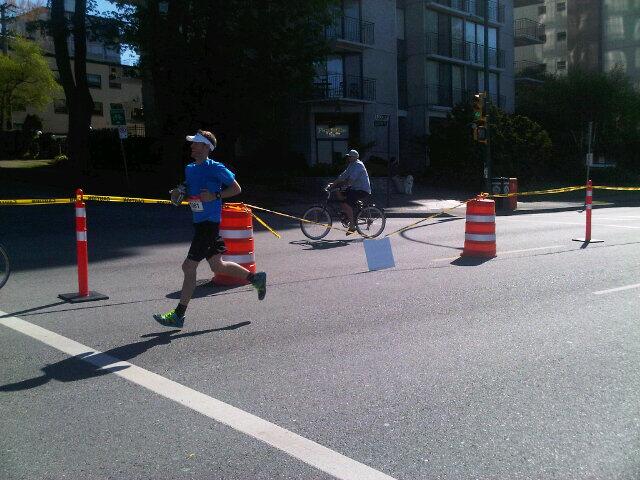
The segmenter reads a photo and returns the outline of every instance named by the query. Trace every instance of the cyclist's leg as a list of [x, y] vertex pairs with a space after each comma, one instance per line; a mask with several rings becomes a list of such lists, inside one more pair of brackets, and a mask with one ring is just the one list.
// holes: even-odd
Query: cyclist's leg
[[349, 221], [349, 228], [350, 230], [355, 228], [354, 215], [354, 211], [355, 203], [357, 200], [354, 195], [354, 191], [352, 189], [348, 188], [342, 196], [341, 208], [347, 217]]

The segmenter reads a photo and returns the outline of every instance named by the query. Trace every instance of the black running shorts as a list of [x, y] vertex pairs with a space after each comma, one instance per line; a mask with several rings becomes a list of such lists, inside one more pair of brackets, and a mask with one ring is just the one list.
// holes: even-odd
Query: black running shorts
[[187, 257], [189, 259], [198, 262], [204, 259], [209, 259], [215, 255], [224, 254], [227, 250], [223, 239], [219, 234], [219, 223], [204, 221], [206, 222], [194, 223], [195, 232]]

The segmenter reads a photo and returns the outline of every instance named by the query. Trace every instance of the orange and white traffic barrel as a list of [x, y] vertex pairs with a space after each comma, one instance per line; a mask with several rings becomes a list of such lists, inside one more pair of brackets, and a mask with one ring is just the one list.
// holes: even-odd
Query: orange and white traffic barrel
[[466, 208], [465, 241], [462, 256], [491, 258], [496, 256], [495, 212], [495, 200], [479, 197], [468, 202]]
[[[248, 270], [252, 273], [256, 273], [256, 266], [254, 253], [253, 222], [251, 210], [243, 204], [239, 203], [228, 203], [223, 206], [220, 225], [219, 232], [225, 243], [226, 251], [222, 256], [222, 260], [239, 264]], [[240, 278], [222, 274], [215, 274], [213, 281], [214, 284], [219, 285], [231, 286], [238, 285], [245, 285], [249, 282], [244, 278]]]

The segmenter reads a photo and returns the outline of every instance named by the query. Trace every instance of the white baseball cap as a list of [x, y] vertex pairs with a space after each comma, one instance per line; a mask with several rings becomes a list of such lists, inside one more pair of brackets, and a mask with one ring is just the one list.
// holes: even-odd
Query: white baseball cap
[[359, 154], [357, 150], [353, 149], [352, 148], [349, 152], [344, 155], [346, 157], [350, 157], [358, 159], [359, 158]]
[[198, 131], [195, 135], [191, 136], [186, 136], [186, 140], [193, 143], [204, 143], [208, 145], [211, 152], [212, 151], [217, 147], [212, 143], [212, 142], [199, 132]]

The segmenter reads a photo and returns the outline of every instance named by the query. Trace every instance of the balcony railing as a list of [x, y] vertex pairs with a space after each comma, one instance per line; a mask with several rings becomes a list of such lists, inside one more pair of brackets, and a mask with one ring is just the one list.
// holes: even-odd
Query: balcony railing
[[343, 99], [352, 100], [375, 101], [376, 95], [376, 80], [359, 76], [335, 74], [324, 75], [316, 76], [313, 85], [313, 99]]
[[545, 2], [545, 0], [514, 0], [514, 8], [535, 5], [543, 5]]
[[[428, 0], [428, 3], [433, 3], [447, 7], [484, 18], [485, 12], [485, 4], [484, 0]], [[505, 6], [496, 1], [489, 1], [489, 20], [498, 23], [504, 23], [505, 15]]]
[[[447, 35], [443, 35], [435, 33], [428, 33], [426, 37], [426, 50], [428, 55], [436, 55], [473, 63], [478, 64], [484, 64], [484, 45], [453, 38]], [[505, 64], [505, 51], [500, 49], [489, 48], [489, 66], [496, 68], [504, 68]]]
[[544, 73], [546, 70], [546, 64], [544, 63], [527, 60], [522, 60], [514, 62], [514, 70], [515, 74], [519, 77], [531, 75], [538, 75]]
[[327, 26], [325, 30], [326, 38], [330, 40], [341, 40], [368, 45], [374, 45], [374, 23], [361, 20], [343, 15], [335, 16], [331, 25]]
[[515, 46], [521, 46], [539, 44], [546, 42], [545, 25], [526, 18], [521, 18], [514, 21], [514, 42]]
[[[478, 92], [465, 89], [451, 88], [451, 86], [439, 84], [431, 84], [426, 86], [427, 92], [427, 103], [429, 106], [452, 107], [460, 103], [466, 102], [470, 102], [473, 96]], [[507, 98], [503, 95], [489, 94], [492, 103], [500, 107], [504, 106]]]

